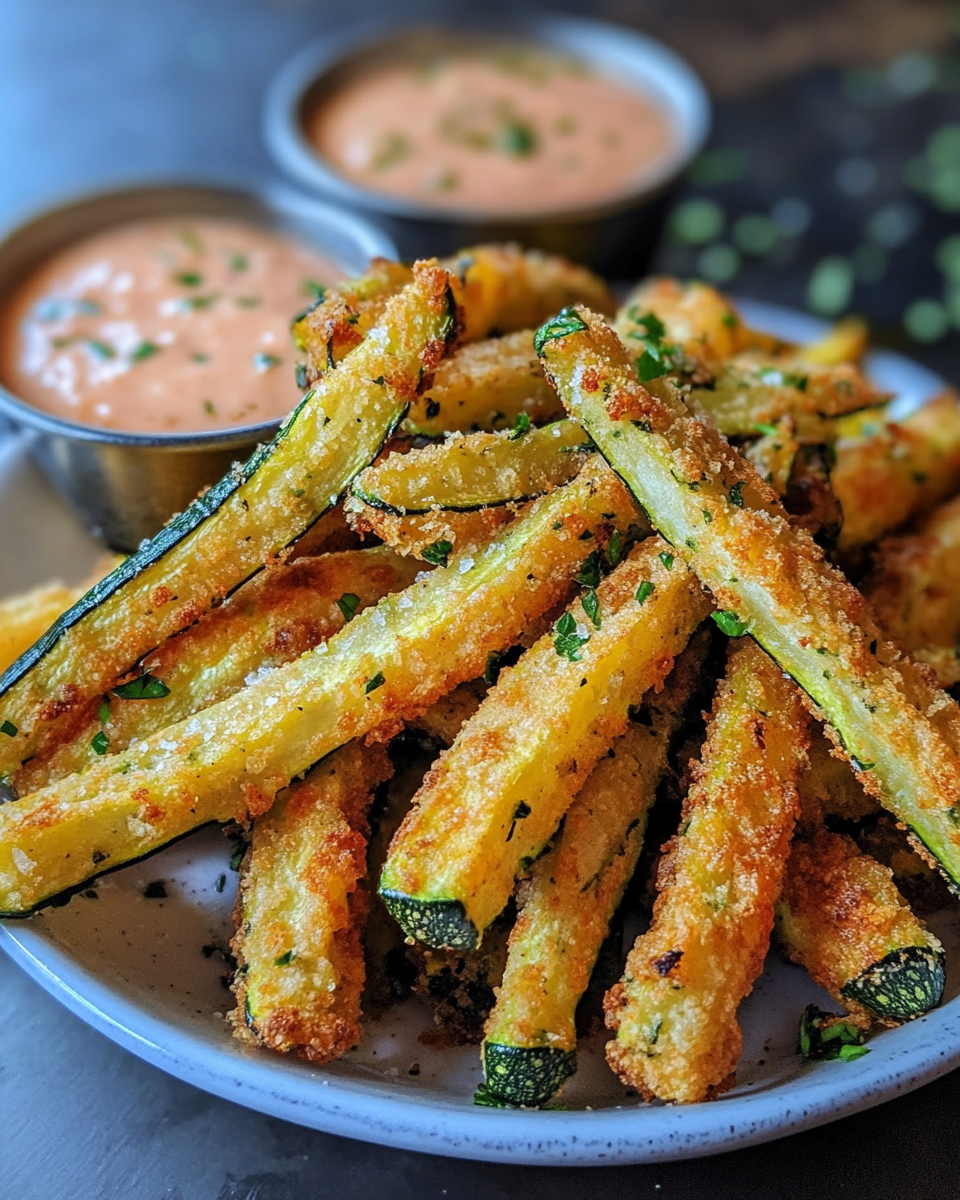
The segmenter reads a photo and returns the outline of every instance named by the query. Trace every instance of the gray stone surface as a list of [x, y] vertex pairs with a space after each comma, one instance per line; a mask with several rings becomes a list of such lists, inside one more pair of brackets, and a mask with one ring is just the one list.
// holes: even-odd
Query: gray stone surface
[[[362, 1145], [295, 1127], [208, 1096], [140, 1062], [82, 1024], [0, 956], [0, 1200], [310, 1200], [314, 1198], [416, 1200], [446, 1196], [467, 1200], [657, 1197], [685, 1200], [767, 1197], [869, 1196], [875, 1199], [956, 1195], [960, 1161], [955, 1115], [960, 1109], [960, 1074], [955, 1073], [913, 1095], [811, 1133], [723, 1157], [652, 1167], [553, 1171], [460, 1163]], [[258, 134], [262, 89], [273, 71], [301, 42], [345, 20], [371, 14], [385, 5], [233, 0], [1, 0], [0, 5], [0, 225], [35, 204], [103, 181], [169, 174], [264, 175], [272, 171]], [[444, 5], [407, 2], [404, 11], [426, 15]]]

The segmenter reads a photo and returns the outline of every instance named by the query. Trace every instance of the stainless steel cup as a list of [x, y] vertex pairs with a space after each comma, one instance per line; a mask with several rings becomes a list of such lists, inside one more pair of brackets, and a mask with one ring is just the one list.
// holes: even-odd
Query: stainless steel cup
[[[626, 28], [609, 23], [565, 16], [503, 14], [492, 20], [455, 16], [442, 28], [411, 29], [403, 24], [371, 23], [331, 36], [303, 49], [282, 68], [268, 91], [264, 113], [264, 136], [277, 163], [306, 188], [376, 219], [397, 244], [404, 259], [450, 254], [475, 242], [512, 240], [570, 257], [618, 280], [634, 278], [646, 270], [661, 228], [671, 190], [702, 145], [710, 127], [710, 104], [704, 87], [689, 65], [663, 44]], [[488, 42], [493, 38], [525, 41], [575, 57], [652, 98], [667, 112], [676, 133], [671, 153], [637, 174], [632, 186], [618, 201], [585, 210], [493, 216], [361, 188], [341, 175], [321, 155], [305, 134], [304, 115], [339, 81], [363, 69], [445, 48]]]
[[[227, 471], [233, 461], [246, 458], [256, 445], [271, 438], [280, 423], [276, 421], [219, 431], [156, 435], [103, 429], [59, 419], [23, 402], [0, 384], [0, 414], [28, 436], [32, 451], [56, 489], [68, 500], [93, 533], [115, 549], [130, 552]], [[89, 195], [43, 211], [0, 236], [0, 307], [26, 273], [58, 251], [84, 237], [131, 219], [176, 216], [220, 216], [246, 220], [290, 233], [315, 248], [348, 274], [358, 274], [374, 256], [397, 257], [393, 244], [374, 224], [340, 209], [276, 185], [251, 188], [164, 183], [132, 187]]]

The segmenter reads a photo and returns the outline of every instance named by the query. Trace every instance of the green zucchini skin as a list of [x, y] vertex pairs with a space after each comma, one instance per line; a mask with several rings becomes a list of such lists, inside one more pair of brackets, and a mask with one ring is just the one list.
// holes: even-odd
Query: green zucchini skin
[[466, 915], [464, 905], [458, 900], [429, 900], [410, 896], [395, 889], [381, 888], [379, 894], [389, 912], [403, 929], [410, 932], [419, 942], [431, 946], [440, 946], [450, 949], [474, 950], [478, 947], [480, 940], [479, 932]]
[[482, 1052], [484, 1073], [488, 1088], [499, 1099], [511, 1104], [527, 1107], [539, 1106], [547, 1101], [576, 1070], [576, 1050], [564, 1050], [547, 1047], [531, 1047], [515, 1046], [492, 1042], [484, 1042]]
[[840, 993], [845, 997], [862, 1005], [881, 1018], [905, 1021], [919, 1017], [937, 1006], [942, 1000], [945, 984], [945, 958], [943, 953], [926, 946], [910, 946], [892, 951], [846, 984]]

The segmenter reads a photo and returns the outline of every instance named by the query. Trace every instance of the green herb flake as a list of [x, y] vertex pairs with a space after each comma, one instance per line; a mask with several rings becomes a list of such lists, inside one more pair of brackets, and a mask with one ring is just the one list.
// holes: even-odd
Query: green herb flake
[[623, 553], [623, 541], [619, 530], [614, 530], [606, 549], [606, 555], [611, 567], [615, 567], [621, 560]]
[[449, 541], [440, 539], [422, 548], [421, 555], [423, 560], [435, 566], [447, 567], [450, 554], [453, 550], [453, 544]]
[[514, 441], [518, 440], [528, 433], [531, 427], [531, 423], [529, 415], [525, 413], [519, 413], [516, 418], [514, 425], [508, 436], [508, 440]]
[[577, 333], [587, 331], [588, 326], [572, 307], [564, 307], [556, 317], [540, 326], [534, 336], [534, 348], [536, 355], [542, 355], [546, 343]]
[[731, 503], [738, 508], [744, 508], [744, 502], [742, 496], [742, 491], [745, 481], [740, 480], [729, 489], [729, 498]]
[[191, 353], [190, 357], [191, 361], [197, 363], [206, 363], [210, 361], [210, 355], [201, 352]]
[[143, 896], [148, 899], [166, 899], [168, 894], [165, 887], [164, 881], [158, 880], [147, 884], [143, 891]]
[[0, 726], [0, 733], [10, 737], [15, 737], [18, 732], [18, 727], [8, 720], [4, 720]]
[[776, 426], [766, 423], [756, 422], [753, 427], [755, 431], [767, 436], [774, 436], [778, 434], [778, 430]]
[[249, 261], [246, 255], [237, 253], [229, 255], [227, 260], [229, 269], [235, 272], [242, 272], [247, 270], [249, 266]]
[[116, 352], [113, 347], [102, 341], [95, 339], [87, 339], [85, 343], [87, 347], [94, 356], [102, 361], [113, 360], [116, 356]]
[[668, 570], [672, 569], [674, 561], [674, 556], [668, 552], [664, 551], [665, 552], [660, 552], [659, 557], [665, 568]]
[[212, 416], [216, 415], [216, 410], [215, 406], [211, 400], [205, 399], [201, 404], [206, 415]]
[[863, 772], [871, 770], [875, 767], [876, 763], [872, 761], [861, 761], [856, 756], [850, 755], [850, 762], [855, 771], [862, 773]]
[[596, 629], [601, 629], [601, 618], [599, 601], [595, 590], [591, 588], [583, 597], [581, 603], [585, 612], [592, 622]]
[[669, 368], [669, 363], [665, 357], [661, 357], [661, 351], [656, 346], [648, 346], [637, 361], [637, 370], [638, 380], [643, 383], [654, 380], [664, 375]]
[[105, 726], [109, 723], [111, 716], [111, 712], [108, 698], [103, 700], [98, 709], [98, 719], [101, 725]]
[[355, 615], [360, 604], [360, 599], [356, 594], [350, 593], [344, 593], [336, 602], [339, 609], [346, 623], [349, 623]]
[[234, 302], [236, 306], [249, 309], [260, 306], [261, 301], [258, 296], [239, 296], [234, 298]]
[[371, 159], [370, 165], [375, 170], [386, 170], [400, 162], [409, 154], [411, 148], [409, 140], [401, 133], [392, 131], [386, 134], [380, 147]]
[[263, 373], [282, 364], [282, 358], [276, 355], [264, 352], [258, 352], [253, 357], [254, 368], [259, 373]]
[[799, 1037], [801, 1054], [805, 1061], [820, 1060], [851, 1061], [869, 1052], [869, 1048], [863, 1045], [864, 1032], [851, 1022], [836, 1019], [833, 1015], [812, 1004], [806, 1007], [801, 1015]]
[[379, 671], [365, 682], [364, 689], [365, 694], [369, 694], [384, 685], [385, 681], [385, 677], [382, 671]]
[[170, 694], [170, 689], [163, 681], [147, 672], [138, 677], [118, 687], [111, 690], [113, 695], [121, 699], [130, 700], [151, 700], [163, 698]]
[[533, 128], [527, 123], [515, 118], [506, 118], [501, 122], [496, 141], [497, 147], [501, 152], [516, 158], [528, 157], [537, 151], [537, 140]]
[[731, 329], [736, 329], [739, 323], [737, 315], [733, 311], [728, 311], [722, 315], [721, 320], [722, 324]]
[[580, 647], [586, 644], [589, 640], [589, 636], [581, 636], [577, 631], [577, 624], [571, 612], [565, 612], [556, 623], [554, 630], [554, 643], [557, 654], [571, 662], [581, 661]]
[[160, 347], [155, 343], [148, 341], [143, 341], [134, 351], [131, 357], [131, 362], [141, 362], [159, 353]]
[[180, 272], [173, 275], [174, 281], [186, 287], [196, 287], [201, 285], [203, 281], [203, 276], [195, 272], [188, 272]]
[[290, 964], [295, 957], [295, 952], [291, 949], [278, 956], [274, 961], [274, 965], [278, 967], [282, 967]]
[[247, 843], [241, 834], [232, 834], [234, 844], [229, 861], [229, 868], [233, 871], [239, 871], [247, 849]]
[[576, 582], [585, 587], [592, 588], [599, 586], [601, 578], [600, 565], [600, 550], [595, 550], [584, 560], [579, 571], [575, 577]]
[[655, 590], [655, 584], [650, 581], [643, 581], [639, 586], [636, 592], [636, 599], [638, 604], [642, 606]]
[[740, 637], [747, 631], [747, 624], [731, 611], [722, 610], [711, 614], [712, 618], [724, 634], [730, 637]]
[[107, 736], [102, 730], [97, 732], [91, 740], [90, 745], [97, 755], [104, 755], [108, 753], [109, 747], [109, 741]]

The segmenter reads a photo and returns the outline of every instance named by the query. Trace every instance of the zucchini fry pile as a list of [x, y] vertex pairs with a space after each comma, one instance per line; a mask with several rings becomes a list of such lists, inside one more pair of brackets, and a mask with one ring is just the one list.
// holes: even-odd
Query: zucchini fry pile
[[[741, 1047], [737, 1007], [753, 988], [773, 937], [843, 1011], [805, 1015], [803, 1045], [812, 1054], [853, 1058], [870, 1029], [917, 1018], [942, 999], [944, 951], [903, 893], [931, 864], [960, 891], [960, 710], [949, 693], [960, 677], [960, 401], [950, 392], [898, 423], [860, 366], [866, 331], [849, 321], [816, 344], [797, 347], [748, 328], [726, 298], [707, 286], [659, 279], [639, 285], [617, 312], [602, 280], [563, 260], [509, 246], [479, 246], [445, 262], [373, 263], [366, 275], [339, 285], [293, 322], [305, 395], [278, 435], [82, 596], [52, 587], [0, 606], [0, 850], [0, 915], [24, 917], [211, 821], [240, 826], [246, 844], [235, 911], [235, 1033], [246, 1041], [322, 1064], [353, 1048], [368, 1021], [411, 990], [433, 1007], [440, 1040], [478, 1042], [485, 1079], [477, 1103], [529, 1107], [545, 1104], [576, 1070], [578, 1025], [625, 908], [646, 924], [605, 995], [608, 1063], [644, 1099], [701, 1102], [732, 1086]], [[661, 851], [644, 843], [648, 821], [673, 833]], [[658, 897], [646, 912], [642, 874], [653, 862]], [[892, 814], [884, 853], [876, 857], [882, 809]]]

